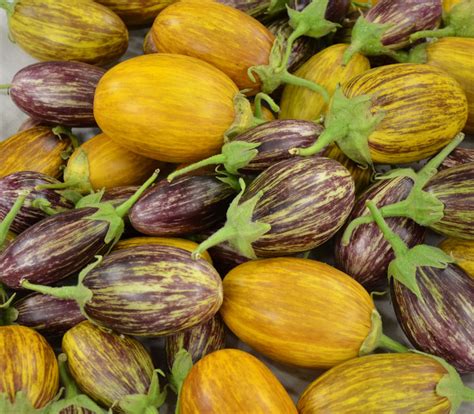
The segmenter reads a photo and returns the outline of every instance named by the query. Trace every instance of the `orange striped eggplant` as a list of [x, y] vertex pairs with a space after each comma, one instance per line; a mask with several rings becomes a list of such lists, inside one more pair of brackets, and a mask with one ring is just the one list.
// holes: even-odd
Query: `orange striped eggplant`
[[114, 12], [124, 21], [127, 26], [139, 26], [146, 25], [153, 22], [153, 21], [160, 11], [176, 0], [97, 0], [97, 3], [102, 4]]
[[154, 22], [152, 30], [153, 39], [159, 51], [166, 53], [189, 55], [205, 61], [219, 69], [230, 77], [240, 89], [251, 89], [253, 94], [259, 91], [259, 87], [248, 76], [247, 71], [252, 66], [268, 64], [274, 36], [266, 27], [245, 13], [232, 7], [214, 2], [207, 2], [204, 8], [201, 2], [193, 1], [182, 1], [172, 4], [160, 13]]
[[38, 408], [45, 407], [55, 397], [59, 387], [59, 377], [57, 361], [53, 349], [41, 335], [29, 328], [21, 326], [0, 326], [0, 412], [5, 413], [29, 413], [34, 411], [33, 407]]
[[205, 260], [194, 260], [186, 250], [174, 247], [158, 245], [143, 245], [132, 248], [115, 251], [106, 256], [99, 266], [99, 260], [82, 271], [78, 285], [56, 288], [32, 284], [24, 281], [21, 286], [60, 298], [77, 300], [84, 314], [90, 321], [120, 333], [136, 336], [156, 336], [172, 334], [206, 321], [217, 312], [222, 302], [222, 282], [216, 270]]
[[457, 166], [465, 163], [469, 163], [474, 162], [474, 148], [462, 148], [458, 147], [452, 151], [450, 155], [446, 158], [440, 166], [439, 169], [440, 170]]
[[[240, 103], [237, 87], [227, 75], [207, 63], [191, 57], [166, 54], [152, 54], [133, 58], [119, 64], [107, 72], [101, 80], [96, 90], [94, 105], [94, 113], [96, 120], [102, 131], [117, 143], [132, 151], [147, 157], [167, 162], [193, 162], [217, 153], [220, 149], [224, 141], [223, 135], [233, 124], [238, 114], [234, 108], [234, 99]], [[240, 123], [248, 116], [248, 112], [240, 118]], [[251, 111], [250, 104], [246, 110]]]
[[147, 33], [144, 40], [143, 44], [143, 48], [144, 54], [147, 54], [158, 53], [158, 50], [155, 43], [153, 39], [151, 28]]
[[453, 257], [457, 265], [463, 269], [469, 275], [474, 278], [474, 241], [470, 240], [464, 240], [448, 238], [441, 242], [439, 246], [444, 252]]
[[106, 7], [90, 0], [20, 0], [13, 3], [2, 1], [0, 6], [6, 9], [9, 16], [9, 26], [12, 39], [31, 56], [44, 61], [56, 60], [69, 61], [76, 61], [101, 65], [111, 63], [124, 54], [128, 46], [128, 32], [126, 26], [116, 14]]
[[183, 384], [179, 401], [180, 414], [246, 413], [259, 414], [269, 413], [276, 414], [296, 414], [297, 411], [289, 395], [282, 385], [270, 370], [255, 357], [245, 352], [235, 349], [226, 349], [211, 353], [196, 363], [190, 371]]
[[70, 138], [63, 134], [56, 135], [51, 128], [43, 126], [38, 126], [17, 133], [0, 143], [0, 178], [12, 173], [20, 171], [34, 171], [42, 173], [55, 178], [62, 177], [62, 169], [66, 162], [64, 158], [72, 149], [72, 144]]
[[350, 360], [329, 370], [309, 385], [300, 398], [297, 405], [299, 414], [311, 414], [325, 412], [362, 414], [383, 412], [388, 413], [416, 413], [427, 412], [441, 414], [455, 413], [463, 399], [470, 400], [474, 398], [472, 390], [464, 386], [461, 379], [454, 369], [442, 360], [425, 354], [413, 353], [403, 353], [399, 354], [390, 354], [372, 355]]
[[363, 165], [374, 163], [400, 164], [420, 160], [436, 153], [456, 136], [463, 128], [466, 122], [468, 110], [466, 97], [458, 82], [443, 71], [430, 65], [420, 64], [395, 64], [375, 68], [353, 78], [335, 92], [325, 123], [326, 129], [312, 147], [299, 150], [295, 149], [293, 153], [303, 155], [312, 155], [334, 141], [348, 157]]
[[368, 354], [380, 346], [396, 350], [405, 350], [404, 346], [393, 341], [382, 334], [381, 319], [370, 296], [362, 286], [349, 276], [324, 263], [308, 259], [290, 258], [275, 258], [247, 262], [231, 270], [224, 279], [224, 301], [220, 311], [226, 325], [243, 341], [265, 356], [284, 363], [302, 367], [315, 368], [328, 368], [358, 356]]

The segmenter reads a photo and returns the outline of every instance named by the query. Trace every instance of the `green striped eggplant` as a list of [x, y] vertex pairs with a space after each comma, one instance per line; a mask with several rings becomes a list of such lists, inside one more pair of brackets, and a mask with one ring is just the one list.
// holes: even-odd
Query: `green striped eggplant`
[[474, 148], [455, 148], [451, 153], [443, 162], [438, 169], [441, 170], [457, 166], [466, 163], [474, 162]]
[[144, 194], [131, 210], [129, 215], [132, 226], [141, 233], [154, 236], [175, 236], [189, 234], [204, 230], [224, 218], [226, 209], [235, 191], [227, 184], [219, 180], [214, 175], [183, 176], [170, 183], [166, 180], [162, 180]]
[[20, 289], [22, 280], [28, 280], [34, 283], [51, 284], [68, 276], [78, 271], [92, 260], [95, 255], [106, 252], [120, 237], [124, 229], [123, 218], [134, 203], [153, 182], [157, 176], [156, 172], [132, 197], [115, 209], [110, 202], [100, 203], [100, 193], [90, 195], [81, 199], [74, 210], [60, 213], [42, 220], [29, 228], [17, 237], [0, 255], [0, 282], [14, 289]]
[[233, 201], [227, 212], [227, 220], [224, 226], [201, 244], [195, 252], [195, 256], [211, 247], [228, 240], [243, 255], [249, 258], [279, 256], [310, 250], [329, 240], [345, 222], [354, 204], [354, 182], [348, 170], [336, 161], [322, 157], [313, 157], [305, 158], [295, 157], [276, 164], [262, 172], [246, 189], [244, 181], [240, 180], [242, 191]]
[[23, 287], [60, 298], [77, 300], [85, 316], [94, 323], [120, 333], [137, 336], [156, 336], [172, 334], [206, 321], [217, 312], [222, 302], [222, 282], [216, 270], [206, 260], [194, 260], [188, 251], [175, 247], [149, 244], [115, 251], [106, 256], [99, 265], [100, 259], [83, 270], [80, 276], [78, 285], [58, 288], [36, 285], [26, 281], [21, 282]]

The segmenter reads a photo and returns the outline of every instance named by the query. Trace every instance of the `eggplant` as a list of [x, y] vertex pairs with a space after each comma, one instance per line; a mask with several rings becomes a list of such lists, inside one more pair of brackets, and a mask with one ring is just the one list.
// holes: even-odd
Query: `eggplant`
[[303, 158], [295, 157], [276, 164], [262, 172], [246, 189], [244, 181], [240, 180], [242, 191], [232, 202], [227, 212], [227, 220], [224, 226], [203, 243], [195, 252], [196, 255], [213, 246], [228, 240], [243, 255], [250, 258], [278, 256], [311, 250], [329, 240], [345, 222], [354, 204], [354, 183], [348, 170], [336, 161], [323, 157]]
[[0, 255], [0, 282], [15, 290], [21, 288], [22, 281], [27, 280], [37, 283], [52, 284], [78, 271], [92, 260], [95, 255], [106, 252], [122, 233], [124, 227], [122, 219], [136, 200], [155, 179], [158, 174], [154, 174], [132, 197], [115, 209], [110, 203], [98, 203], [98, 194], [93, 194], [82, 199], [75, 210], [59, 213], [43, 220], [30, 227], [16, 238]]
[[40, 120], [35, 119], [31, 118], [27, 118], [19, 127], [17, 132], [21, 132], [28, 129], [39, 126], [48, 126], [45, 124]]
[[153, 38], [151, 31], [152, 30], [149, 30], [146, 35], [143, 44], [143, 48], [144, 54], [158, 53], [158, 50]]
[[455, 148], [451, 153], [443, 162], [438, 169], [441, 170], [457, 166], [462, 164], [474, 162], [474, 148]]
[[396, 51], [410, 45], [410, 35], [418, 31], [436, 29], [441, 21], [442, 9], [441, 0], [381, 0], [363, 16], [359, 17], [352, 30], [351, 44], [344, 54], [343, 63], [347, 64], [355, 53], [359, 52], [367, 56], [386, 54], [400, 61], [406, 61], [408, 55]]
[[[350, 0], [329, 0], [324, 16], [327, 20], [338, 23], [342, 21], [348, 12], [351, 4]], [[297, 11], [301, 11], [305, 9], [313, 0], [289, 0], [289, 7]]]
[[474, 240], [464, 240], [449, 238], [447, 238], [440, 243], [439, 246], [443, 251], [455, 259], [457, 265], [460, 267], [468, 274], [472, 277], [474, 277]]
[[105, 74], [105, 70], [89, 64], [78, 62], [43, 62], [30, 65], [17, 72], [13, 79], [9, 89], [9, 93], [13, 101], [20, 109], [31, 117], [46, 123], [57, 124], [73, 127], [88, 127], [96, 125], [93, 112], [93, 105], [95, 89], [101, 77]]
[[60, 298], [77, 300], [88, 320], [119, 333], [136, 336], [156, 336], [172, 334], [206, 321], [217, 312], [222, 302], [222, 282], [216, 270], [205, 260], [193, 260], [188, 251], [176, 247], [157, 245], [145, 245], [127, 249], [113, 251], [100, 262], [100, 258], [81, 272], [78, 286], [72, 286], [55, 288], [33, 284], [27, 281], [22, 282], [22, 287]]
[[117, 207], [124, 202], [130, 198], [141, 187], [137, 186], [122, 186], [110, 188], [105, 190], [103, 195], [101, 201], [111, 202], [115, 206]]
[[141, 233], [154, 236], [173, 236], [189, 234], [204, 230], [223, 218], [231, 197], [235, 192], [229, 185], [219, 180], [214, 175], [205, 175], [201, 176], [188, 176], [182, 177], [170, 183], [164, 179], [144, 194], [131, 210], [129, 215], [132, 226]]
[[269, 7], [272, 2], [271, 0], [217, 0], [217, 2], [233, 7], [242, 11], [257, 19], [263, 17], [267, 12]]

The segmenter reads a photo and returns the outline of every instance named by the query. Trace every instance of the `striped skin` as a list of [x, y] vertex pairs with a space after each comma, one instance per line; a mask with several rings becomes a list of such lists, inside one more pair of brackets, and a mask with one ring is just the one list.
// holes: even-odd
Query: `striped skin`
[[[325, 19], [335, 22], [340, 22], [344, 18], [348, 11], [351, 2], [348, 0], [329, 0], [325, 14]], [[299, 11], [304, 9], [307, 5], [311, 3], [311, 0], [291, 0], [288, 2], [290, 7]]]
[[252, 244], [257, 257], [271, 257], [311, 250], [329, 240], [345, 222], [354, 204], [354, 183], [349, 172], [339, 163], [333, 160], [321, 157], [299, 158], [295, 157], [289, 160], [282, 161], [264, 171], [251, 183], [242, 197], [243, 202], [255, 196], [259, 191], [263, 191], [263, 195], [256, 205], [252, 218], [254, 220], [272, 225], [271, 229]]
[[55, 396], [59, 387], [59, 375], [57, 361], [52, 348], [41, 335], [29, 328], [17, 325], [18, 326], [0, 326], [0, 394], [6, 393], [12, 402], [17, 392], [22, 391], [35, 408], [45, 407]]
[[[367, 58], [360, 54], [356, 53], [346, 66], [342, 66], [342, 56], [349, 45], [343, 44], [335, 44], [317, 53], [301, 66], [294, 74], [305, 79], [313, 81], [326, 88], [329, 94], [332, 95], [338, 85], [347, 81], [357, 75], [364, 73], [370, 69], [370, 64]], [[320, 94], [303, 87], [291, 85], [285, 85], [280, 104], [281, 110], [279, 114], [279, 119], [302, 119], [310, 121], [314, 121], [327, 112], [328, 106]]]
[[63, 175], [61, 167], [65, 165], [65, 161], [60, 155], [72, 145], [70, 139], [64, 136], [61, 139], [52, 132], [50, 127], [39, 126], [19, 132], [0, 143], [0, 178], [18, 171], [36, 171], [57, 178]]
[[93, 102], [95, 89], [100, 79], [104, 74], [105, 70], [85, 63], [77, 62], [43, 62], [27, 66], [15, 74], [9, 93], [14, 103], [24, 112], [31, 117], [53, 125], [57, 124], [74, 127], [87, 127], [96, 125], [93, 113]]
[[104, 65], [114, 61], [124, 54], [128, 46], [128, 32], [125, 25], [117, 15], [107, 8], [90, 0], [21, 0], [16, 3], [13, 15], [10, 19], [10, 31], [15, 42], [33, 57], [43, 61], [56, 60], [76, 61], [100, 65]]
[[158, 53], [158, 50], [155, 43], [154, 42], [151, 30], [151, 28], [147, 33], [144, 40], [143, 47], [144, 54], [147, 54]]
[[395, 280], [392, 284], [391, 297], [399, 323], [407, 336], [416, 349], [442, 358], [455, 367], [459, 373], [474, 373], [474, 279], [468, 275], [456, 265], [448, 264], [447, 269], [439, 269], [431, 267], [417, 267], [416, 278], [423, 300], [419, 300], [410, 290]]
[[362, 286], [347, 275], [326, 264], [308, 259], [288, 258], [276, 258], [246, 262], [231, 270], [224, 279], [224, 301], [220, 311], [226, 325], [243, 341], [267, 357], [284, 363], [307, 368], [328, 368], [358, 356], [362, 344], [371, 330], [371, 317], [374, 307], [372, 299]]
[[215, 0], [219, 3], [236, 8], [255, 18], [263, 18], [265, 15], [269, 6], [270, 6], [271, 0]]
[[[198, 244], [190, 240], [178, 238], [164, 237], [135, 237], [119, 241], [114, 247], [114, 250], [121, 250], [143, 245], [154, 244], [165, 246], [170, 246], [180, 248], [192, 252], [198, 247]], [[212, 260], [208, 252], [203, 252], [201, 257], [212, 265]]]
[[17, 235], [12, 232], [8, 231], [7, 234], [6, 238], [3, 245], [0, 245], [0, 253], [5, 250], [8, 245], [15, 239]]
[[433, 155], [450, 142], [456, 134], [462, 130], [467, 118], [467, 103], [465, 95], [458, 83], [443, 71], [428, 65], [416, 64], [396, 64], [376, 68], [362, 74], [343, 84], [342, 90], [346, 97], [351, 98], [368, 94], [372, 99], [371, 113], [376, 114], [384, 111], [385, 116], [368, 138], [370, 153], [373, 162], [378, 163], [400, 164], [417, 161]]
[[81, 208], [49, 217], [34, 225], [19, 235], [0, 255], [0, 282], [13, 289], [20, 289], [21, 281], [25, 279], [35, 284], [52, 284], [80, 270], [93, 259], [95, 255], [105, 251], [107, 247], [104, 241], [109, 225], [106, 221], [91, 220], [85, 219], [95, 213], [96, 208]]
[[225, 347], [225, 329], [220, 315], [216, 315], [205, 323], [197, 325], [189, 329], [176, 334], [167, 336], [165, 339], [168, 367], [171, 369], [177, 353], [183, 347], [191, 356], [194, 363], [210, 353], [221, 349]]
[[31, 118], [27, 118], [20, 126], [17, 131], [18, 132], [19, 132], [38, 126], [46, 126], [42, 121]]
[[211, 265], [204, 260], [193, 260], [188, 251], [176, 247], [153, 245], [144, 245], [128, 249], [116, 251], [104, 258], [102, 264], [89, 273], [84, 281], [84, 285], [92, 291], [93, 297], [83, 308], [91, 321], [120, 333], [137, 336], [156, 336], [172, 334], [206, 321], [217, 312], [222, 302], [222, 283], [219, 275]]
[[[115, 402], [130, 394], [146, 394], [150, 385], [154, 367], [150, 355], [141, 343], [132, 338], [105, 331], [95, 326], [88, 321], [84, 321], [68, 331], [64, 336], [62, 342], [62, 350], [67, 356], [68, 366], [74, 380], [82, 391], [98, 403], [108, 408]], [[119, 407], [114, 407], [114, 412], [123, 413]]]
[[451, 152], [449, 156], [445, 159], [438, 169], [440, 170], [457, 166], [461, 164], [474, 162], [474, 148], [460, 148], [458, 147]]
[[438, 383], [447, 372], [438, 362], [428, 356], [411, 353], [391, 353], [389, 354], [371, 355], [351, 360], [335, 367], [325, 373], [308, 386], [300, 398], [297, 405], [299, 414], [330, 413], [347, 413], [356, 414], [379, 413], [422, 413], [445, 414], [450, 413], [451, 404], [447, 398], [438, 396], [435, 390]]
[[[335, 262], [337, 267], [352, 277], [370, 291], [384, 290], [387, 285], [387, 271], [389, 263], [395, 258], [394, 252], [375, 223], [360, 225], [353, 233], [348, 246], [343, 246], [342, 241], [343, 230], [338, 235], [335, 241]], [[406, 199], [412, 187], [412, 181], [404, 177], [398, 177], [393, 179], [379, 181], [360, 195], [347, 221], [349, 223], [356, 218], [370, 213], [364, 203], [368, 200], [372, 200], [379, 208]], [[412, 247], [423, 242], [425, 232], [423, 228], [411, 220], [404, 218], [387, 218], [387, 223], [392, 230], [401, 237], [408, 246]]]
[[465, 133], [474, 134], [474, 59], [472, 59], [474, 52], [474, 38], [447, 37], [427, 44], [426, 50], [427, 64], [438, 67], [446, 72], [459, 82], [466, 95], [468, 103], [468, 119], [464, 129]]
[[[118, 206], [130, 198], [139, 188], [138, 186], [121, 186], [119, 187], [113, 187], [106, 190], [101, 200], [102, 202], [109, 201], [116, 207]], [[124, 219], [127, 220], [127, 218]]]
[[296, 408], [289, 395], [275, 376], [264, 364], [255, 357], [245, 352], [235, 349], [226, 349], [209, 354], [194, 365], [184, 381], [180, 396], [180, 414], [232, 414], [241, 413], [264, 414], [297, 414]]
[[127, 26], [139, 26], [151, 23], [161, 10], [162, 10], [176, 0], [97, 0], [97, 3], [102, 4], [113, 11], [124, 21]]
[[456, 264], [464, 270], [469, 275], [474, 278], [474, 241], [470, 240], [464, 240], [449, 238], [442, 241], [439, 246], [443, 251], [450, 255], [456, 260]]
[[56, 209], [70, 209], [74, 208], [74, 204], [67, 200], [58, 192], [49, 189], [39, 190], [35, 190], [35, 186], [47, 184], [57, 184], [59, 181], [44, 174], [31, 171], [20, 171], [4, 177], [0, 179], [0, 221], [2, 221], [11, 209], [19, 196], [21, 191], [30, 191], [25, 203], [17, 214], [10, 227], [10, 230], [16, 233], [20, 233], [32, 225], [48, 216], [48, 214], [37, 208], [32, 207], [30, 203], [39, 198], [44, 199], [51, 203], [51, 208]]
[[132, 151], [147, 157], [167, 162], [193, 162], [218, 153], [223, 143], [223, 134], [231, 125], [235, 117], [233, 99], [239, 90], [229, 77], [210, 65], [194, 58], [177, 55], [161, 54], [151, 54], [130, 59], [117, 65], [106, 73], [97, 86], [94, 104], [94, 113], [96, 120], [102, 131], [117, 143]]
[[252, 66], [268, 64], [270, 53], [275, 37], [265, 26], [243, 12], [228, 6], [213, 2], [207, 2], [204, 8], [201, 1], [175, 2], [158, 15], [152, 27], [152, 36], [159, 51], [166, 53], [183, 54], [204, 60], [219, 69], [230, 77], [240, 89], [252, 89], [251, 94], [257, 93], [260, 87], [248, 78], [247, 71]]
[[444, 204], [444, 217], [438, 222], [431, 225], [431, 229], [443, 235], [456, 238], [474, 240], [474, 162], [471, 162], [447, 169], [437, 173], [427, 184], [423, 190], [433, 194]]
[[225, 212], [232, 196], [235, 192], [230, 186], [218, 180], [212, 175], [203, 175], [201, 176], [186, 176], [177, 178], [170, 183], [166, 180], [162, 180], [144, 194], [131, 210], [129, 215], [132, 226], [138, 231], [144, 234], [154, 236], [176, 236], [190, 234], [205, 230], [225, 217]]
[[461, 2], [463, 0], [442, 0], [443, 12], [446, 13], [450, 12], [453, 6]]
[[107, 189], [116, 187], [127, 186], [141, 185], [155, 170], [161, 166], [159, 162], [142, 156], [132, 152], [120, 146], [106, 135], [101, 133], [84, 143], [77, 149], [73, 152], [68, 161], [67, 167], [64, 173], [65, 180], [77, 174], [81, 175], [82, 167], [81, 163], [78, 159], [81, 150], [86, 153], [89, 167], [89, 180], [94, 190]]

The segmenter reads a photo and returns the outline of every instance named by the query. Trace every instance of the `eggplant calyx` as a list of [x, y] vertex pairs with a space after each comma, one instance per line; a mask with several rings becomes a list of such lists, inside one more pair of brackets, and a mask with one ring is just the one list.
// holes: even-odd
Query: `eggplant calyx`
[[218, 165], [215, 170], [216, 175], [216, 179], [227, 185], [232, 189], [237, 192], [240, 192], [241, 190], [239, 179], [237, 176], [230, 173], [225, 170], [221, 170]]
[[59, 208], [55, 209], [51, 207], [52, 204], [47, 199], [43, 198], [39, 197], [41, 198], [37, 198], [31, 202], [31, 207], [38, 209], [44, 212], [45, 214], [50, 215], [54, 215], [62, 212], [69, 211], [68, 209], [64, 208]]
[[235, 117], [233, 122], [228, 129], [224, 132], [224, 139], [227, 141], [244, 132], [254, 126], [254, 118], [250, 102], [242, 92], [240, 92], [235, 95], [233, 100]]
[[253, 197], [240, 204], [239, 203], [245, 191], [246, 187], [244, 180], [240, 178], [239, 182], [242, 190], [234, 199], [231, 203], [227, 211], [227, 219], [224, 226], [199, 245], [192, 255], [196, 259], [200, 257], [201, 253], [218, 244], [228, 241], [239, 253], [248, 258], [255, 259], [256, 256], [251, 244], [272, 229], [270, 224], [251, 220], [256, 205], [263, 195], [262, 190]]
[[422, 43], [410, 49], [408, 60], [409, 63], [416, 63], [423, 64], [427, 62], [428, 61], [428, 57], [427, 48], [429, 45], [429, 43]]
[[18, 391], [14, 397], [14, 402], [11, 402], [8, 393], [0, 393], [0, 413], [5, 414], [16, 414], [20, 413], [37, 414], [49, 414], [48, 410], [49, 406], [41, 408], [34, 408], [29, 399], [27, 395], [22, 391]]
[[13, 1], [15, 2], [10, 2], [6, 0], [0, 0], [0, 8], [5, 10], [7, 13], [8, 18], [10, 18], [13, 14], [17, 0]]
[[268, 6], [267, 10], [267, 14], [272, 15], [278, 14], [279, 13], [285, 10], [286, 5], [288, 4], [289, 0], [271, 0], [269, 5]]
[[171, 368], [171, 373], [168, 379], [170, 386], [173, 391], [177, 396], [177, 403], [175, 413], [179, 414], [180, 396], [182, 387], [185, 380], [193, 365], [192, 358], [188, 351], [181, 347], [175, 356], [173, 364]]
[[14, 324], [17, 319], [18, 319], [19, 313], [17, 309], [11, 306], [11, 304], [16, 295], [17, 294], [13, 294], [6, 302], [1, 305], [0, 306], [0, 326], [5, 326]]
[[73, 149], [79, 148], [79, 141], [78, 137], [74, 134], [72, 132], [71, 128], [66, 127], [59, 125], [51, 129], [53, 133], [53, 134], [57, 136], [58, 138], [62, 139], [62, 135], [66, 135], [70, 139]]
[[6, 240], [12, 223], [24, 204], [26, 199], [31, 191], [25, 190], [21, 190], [15, 202], [10, 210], [5, 217], [0, 223], [0, 248], [3, 246]]
[[254, 118], [255, 122], [260, 124], [268, 121], [263, 117], [262, 106], [262, 100], [266, 102], [274, 112], [278, 113], [281, 109], [269, 95], [262, 92], [256, 94], [254, 101]]

